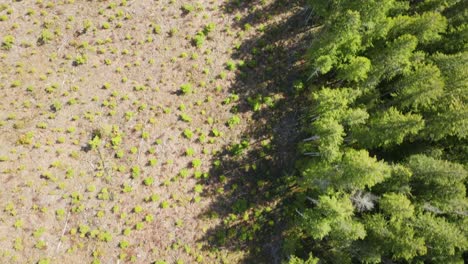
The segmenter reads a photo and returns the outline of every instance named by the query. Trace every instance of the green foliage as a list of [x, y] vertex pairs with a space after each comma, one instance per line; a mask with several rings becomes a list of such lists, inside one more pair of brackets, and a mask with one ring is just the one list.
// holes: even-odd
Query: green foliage
[[99, 136], [100, 135], [95, 135], [92, 140], [88, 141], [89, 147], [93, 150], [98, 148], [101, 144], [101, 140]]
[[210, 23], [206, 25], [203, 30], [203, 34], [206, 36], [210, 33], [214, 31], [216, 27], [216, 24], [214, 23]]
[[114, 146], [118, 146], [120, 145], [122, 141], [122, 137], [119, 135], [117, 135], [111, 138], [111, 144]]
[[197, 48], [201, 48], [203, 45], [206, 39], [206, 37], [204, 33], [203, 32], [199, 32], [192, 38], [192, 42]]
[[192, 167], [197, 168], [199, 168], [200, 167], [202, 163], [200, 159], [193, 159], [192, 162]]
[[133, 211], [134, 213], [138, 213], [142, 212], [143, 208], [140, 206], [138, 205], [134, 207]]
[[133, 179], [137, 178], [141, 175], [141, 171], [139, 166], [136, 165], [132, 167], [131, 170], [132, 177]]
[[438, 67], [431, 64], [422, 64], [413, 66], [416, 67], [395, 83], [395, 90], [392, 95], [397, 103], [399, 108], [403, 110], [410, 109], [417, 111], [420, 109], [425, 110], [429, 110], [433, 105], [443, 94], [445, 85]]
[[351, 132], [359, 144], [367, 148], [386, 147], [394, 145], [400, 145], [406, 137], [417, 134], [424, 126], [423, 118], [417, 114], [409, 114], [404, 115], [393, 107], [385, 111], [386, 112], [377, 113], [368, 121], [368, 125], [358, 127]]
[[344, 246], [352, 241], [364, 238], [366, 234], [363, 224], [353, 220], [353, 205], [349, 197], [345, 196], [340, 197], [324, 195], [319, 197], [316, 208], [307, 210], [303, 214], [303, 221], [304, 231], [315, 239], [322, 239], [328, 236], [330, 240], [334, 240], [335, 242]]
[[6, 50], [10, 50], [12, 48], [15, 41], [15, 39], [14, 37], [10, 35], [6, 35], [5, 37], [4, 35], [1, 45], [1, 47]]
[[76, 66], [81, 65], [86, 63], [87, 61], [87, 56], [85, 55], [80, 55], [76, 56], [76, 57], [73, 63]]
[[236, 70], [236, 66], [235, 62], [231, 61], [228, 61], [226, 64], [226, 68], [227, 70], [232, 71]]
[[49, 258], [43, 258], [41, 259], [36, 263], [41, 264], [50, 264], [51, 263]]
[[183, 134], [187, 139], [191, 139], [193, 136], [194, 135], [192, 130], [191, 130], [187, 128], [187, 130], [186, 128], [183, 132]]
[[227, 125], [231, 128], [232, 128], [237, 125], [240, 124], [241, 120], [239, 116], [237, 115], [232, 116], [227, 122]]
[[180, 116], [180, 118], [182, 121], [190, 123], [192, 120], [192, 118], [188, 115], [186, 113], [182, 113]]
[[439, 12], [430, 11], [421, 14], [417, 14], [409, 16], [407, 15], [400, 15], [392, 18], [392, 23], [393, 27], [389, 30], [388, 37], [393, 38], [396, 36], [406, 34], [410, 34], [416, 37], [419, 43], [423, 44], [423, 45], [438, 41], [442, 38], [441, 33], [444, 33], [447, 27], [447, 19]]
[[170, 205], [168, 201], [163, 201], [160, 203], [160, 207], [163, 209], [169, 208]]
[[193, 148], [187, 148], [185, 152], [185, 155], [188, 156], [193, 156], [195, 152]]
[[38, 43], [41, 44], [46, 44], [53, 40], [54, 36], [49, 30], [45, 29], [43, 30], [42, 30], [40, 35], [38, 39]]
[[306, 260], [302, 260], [302, 259], [295, 256], [291, 256], [288, 262], [286, 263], [291, 264], [317, 264], [319, 263], [319, 259], [314, 257], [311, 255], [308, 256], [310, 257]]
[[371, 62], [368, 58], [364, 57], [357, 56], [349, 58], [347, 62], [339, 65], [338, 69], [338, 78], [346, 81], [350, 81], [355, 82], [362, 81], [366, 79], [368, 74], [371, 69]]
[[149, 178], [145, 178], [143, 182], [145, 184], [143, 185], [149, 186], [153, 185], [154, 181], [154, 178], [152, 177], [147, 177]]
[[402, 194], [390, 193], [385, 193], [382, 197], [379, 203], [380, 209], [393, 220], [401, 220], [409, 218], [413, 216], [414, 212], [414, 207], [411, 202], [406, 196]]
[[126, 249], [130, 244], [128, 241], [124, 240], [123, 240], [119, 242], [119, 247], [122, 249]]
[[196, 8], [192, 5], [188, 4], [184, 4], [181, 8], [183, 12], [188, 13], [193, 12], [195, 9]]
[[[310, 257], [307, 261], [318, 261], [317, 257], [325, 263], [379, 263], [388, 259], [400, 263], [462, 263], [464, 253], [468, 250], [466, 220], [468, 201], [466, 194], [466, 147], [468, 121], [468, 81], [466, 71], [468, 56], [465, 45], [461, 45], [458, 39], [466, 24], [466, 6], [459, 1], [394, 1], [308, 0], [318, 21], [323, 24], [306, 55], [309, 65], [309, 87], [312, 91], [304, 117], [303, 131], [309, 135], [299, 144], [299, 150], [305, 156], [297, 162], [300, 175], [296, 180], [300, 189], [296, 195], [295, 218], [291, 225], [292, 239], [296, 244], [290, 253]], [[296, 257], [290, 257], [290, 263], [307, 263]], [[297, 92], [308, 93], [307, 88], [301, 87]]]
[[460, 256], [460, 251], [466, 250], [468, 246], [468, 240], [466, 234], [466, 232], [460, 222], [457, 226], [457, 222], [449, 222], [445, 217], [435, 217], [434, 215], [426, 213], [416, 219], [414, 225], [420, 228], [418, 232], [425, 241], [427, 249], [427, 259], [431, 261], [438, 261], [447, 262], [451, 260], [451, 256], [456, 256], [459, 260]]
[[464, 211], [468, 206], [468, 202], [466, 199], [466, 188], [464, 183], [468, 176], [468, 172], [463, 165], [449, 161], [437, 159], [419, 154], [410, 156], [406, 165], [412, 172], [411, 185], [415, 188], [414, 193], [417, 194], [416, 200], [420, 203], [430, 204], [446, 213], [454, 213]]
[[187, 95], [187, 94], [191, 94], [193, 91], [192, 85], [189, 83], [185, 83], [187, 84], [182, 84], [180, 87], [180, 89], [182, 93], [182, 94]]
[[21, 135], [17, 141], [17, 144], [22, 145], [28, 145], [32, 144], [34, 135], [34, 132], [30, 131], [25, 134]]

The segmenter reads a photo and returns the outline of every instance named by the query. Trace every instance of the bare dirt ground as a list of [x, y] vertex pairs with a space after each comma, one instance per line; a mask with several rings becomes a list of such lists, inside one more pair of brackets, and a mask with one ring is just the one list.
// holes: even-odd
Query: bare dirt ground
[[[241, 84], [236, 80], [244, 61], [236, 53], [244, 42], [261, 34], [268, 20], [263, 24], [248, 24], [254, 5], [233, 9], [224, 1], [181, 1], [177, 0], [103, 1], [68, 0], [58, 1], [3, 1], [0, 5], [0, 188], [0, 263], [240, 263], [248, 250], [242, 246], [231, 248], [214, 244], [209, 233], [231, 216], [220, 216], [212, 206], [220, 207], [217, 196], [223, 195], [224, 175], [212, 175], [212, 166], [219, 167], [216, 160], [222, 150], [231, 144], [238, 143], [249, 128], [261, 124], [252, 119], [253, 111], [239, 111], [234, 86], [262, 86], [261, 81]], [[209, 182], [221, 182], [216, 188], [208, 187]], [[272, 1], [259, 1], [259, 7]]]

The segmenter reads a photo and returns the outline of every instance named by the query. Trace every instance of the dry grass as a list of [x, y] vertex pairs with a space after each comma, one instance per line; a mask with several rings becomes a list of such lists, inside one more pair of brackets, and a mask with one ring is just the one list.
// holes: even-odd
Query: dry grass
[[[237, 142], [246, 122], [230, 128], [224, 124], [235, 114], [230, 113], [230, 106], [222, 103], [229, 95], [228, 91], [235, 74], [225, 69], [226, 62], [230, 60], [234, 43], [250, 36], [253, 32], [237, 35], [242, 29], [230, 29], [234, 16], [220, 11], [224, 1], [113, 1], [7, 1], [1, 13], [8, 18], [0, 22], [0, 41], [9, 34], [15, 38], [12, 47], [0, 49], [0, 179], [2, 186], [0, 193], [0, 263], [35, 263], [41, 260], [45, 263], [100, 263], [122, 263], [126, 262], [149, 263], [160, 260], [169, 263], [202, 263], [237, 262], [244, 252], [204, 247], [203, 234], [222, 220], [215, 218], [199, 218], [213, 200], [208, 196], [200, 195], [196, 186], [204, 181], [195, 172], [205, 173], [209, 170], [212, 155], [231, 142]], [[210, 23], [217, 25], [199, 49], [192, 44], [192, 37]], [[193, 93], [185, 95], [179, 93], [180, 85], [192, 83]], [[194, 10], [186, 14], [180, 7], [189, 2], [193, 4]], [[101, 142], [93, 150], [89, 143], [97, 134]], [[221, 131], [223, 137], [213, 137], [212, 128]], [[193, 137], [189, 139], [182, 132], [187, 129], [193, 131]], [[196, 168], [191, 164], [194, 159], [201, 160], [201, 166]], [[151, 176], [155, 182], [147, 185], [142, 180]], [[144, 200], [153, 194], [160, 199], [148, 202]], [[193, 156], [184, 155], [187, 148], [195, 150]], [[141, 170], [132, 177], [131, 169], [136, 166]], [[121, 144], [111, 143], [114, 137], [121, 137]], [[181, 120], [181, 113], [192, 119], [188, 122]], [[249, 113], [243, 113], [241, 120], [247, 120]], [[99, 195], [106, 189], [109, 195]], [[128, 247], [118, 245], [128, 241]], [[143, 211], [133, 209], [140, 205]], [[120, 151], [124, 157], [116, 158]]]

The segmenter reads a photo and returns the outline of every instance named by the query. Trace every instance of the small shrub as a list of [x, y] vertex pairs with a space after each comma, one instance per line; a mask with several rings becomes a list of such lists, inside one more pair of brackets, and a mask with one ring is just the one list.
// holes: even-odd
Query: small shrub
[[54, 36], [49, 30], [45, 29], [43, 29], [38, 39], [38, 42], [40, 45], [48, 43], [52, 40], [53, 40]]
[[155, 158], [150, 158], [148, 162], [149, 166], [155, 166], [157, 163], [157, 159]]
[[189, 170], [185, 168], [183, 169], [179, 172], [179, 174], [182, 178], [186, 178], [189, 174]]
[[227, 121], [227, 125], [231, 128], [235, 127], [234, 126], [239, 124], [241, 120], [239, 116], [235, 115], [233, 116]]
[[115, 155], [116, 158], [122, 158], [124, 155], [124, 151], [120, 149], [120, 150], [117, 151]]
[[44, 258], [40, 259], [37, 263], [38, 264], [50, 264], [50, 259], [48, 258]]
[[25, 134], [21, 135], [17, 141], [17, 144], [22, 145], [28, 145], [32, 144], [33, 139], [34, 135], [34, 133], [33, 132], [29, 132]]
[[184, 130], [183, 134], [187, 139], [191, 139], [193, 136], [194, 135], [192, 131], [191, 130], [187, 128], [187, 129]]
[[152, 26], [153, 28], [153, 33], [156, 34], [161, 34], [162, 30], [160, 25], [153, 24]]
[[147, 201], [155, 202], [159, 201], [160, 198], [158, 194], [153, 194], [147, 198]]
[[74, 62], [73, 60], [73, 65], [76, 66], [85, 64], [87, 61], [87, 56], [85, 55], [78, 55], [77, 57], [76, 55]]
[[186, 114], [184, 113], [183, 112], [180, 116], [180, 118], [182, 121], [190, 123], [192, 120], [192, 118]]
[[136, 154], [138, 152], [138, 148], [134, 146], [132, 147], [131, 147], [130, 151], [132, 154]]
[[134, 207], [133, 212], [135, 213], [139, 213], [143, 211], [143, 208], [140, 206], [138, 205]]
[[51, 106], [51, 110], [55, 112], [56, 112], [62, 109], [62, 103], [61, 103], [58, 101], [54, 101], [54, 102]]
[[124, 184], [122, 187], [122, 192], [127, 193], [131, 192], [133, 190], [132, 186], [128, 185], [129, 184]]
[[88, 185], [87, 190], [89, 192], [94, 192], [96, 190], [96, 186], [92, 184], [90, 185]]
[[206, 25], [203, 30], [204, 35], [207, 35], [213, 31], [215, 31], [213, 30], [217, 27], [216, 26], [214, 23], [210, 23]]
[[220, 137], [222, 134], [218, 129], [214, 128], [211, 130], [212, 135], [215, 137]]
[[192, 85], [189, 83], [185, 83], [187, 84], [182, 84], [180, 87], [180, 89], [182, 93], [182, 94], [187, 95], [187, 94], [191, 94], [193, 91]]
[[154, 216], [150, 214], [149, 214], [145, 216], [145, 221], [149, 223], [153, 221], [154, 220]]
[[236, 66], [235, 62], [231, 61], [228, 61], [226, 64], [226, 68], [227, 70], [232, 71], [236, 70]]
[[138, 230], [142, 230], [144, 227], [144, 223], [142, 222], [138, 222], [137, 224], [136, 222], [135, 229]]
[[128, 241], [124, 240], [123, 240], [119, 242], [119, 247], [122, 249], [126, 249], [130, 244]]
[[99, 146], [101, 145], [101, 140], [99, 136], [97, 135], [95, 135], [93, 139], [88, 142], [88, 144], [91, 149], [95, 149]]
[[199, 184], [197, 184], [196, 186], [195, 184], [194, 191], [196, 193], [202, 193], [203, 191], [203, 186]]
[[114, 136], [112, 139], [111, 137], [111, 142], [112, 146], [119, 146], [121, 144], [122, 140], [122, 139], [121, 135], [118, 135]]
[[13, 226], [17, 229], [21, 229], [22, 228], [24, 224], [23, 220], [19, 219], [17, 220], [16, 220]]
[[194, 168], [198, 168], [200, 167], [202, 162], [201, 161], [200, 159], [195, 159], [193, 160], [192, 161], [192, 167]]
[[109, 29], [110, 28], [110, 24], [108, 22], [104, 22], [101, 26], [102, 29]]
[[193, 12], [195, 9], [196, 8], [192, 5], [188, 4], [184, 4], [181, 8], [183, 12], [187, 14]]
[[112, 241], [112, 235], [107, 231], [103, 231], [105, 232], [100, 232], [98, 235], [98, 239], [101, 241], [108, 242]]
[[129, 228], [125, 228], [122, 233], [124, 234], [122, 235], [129, 236], [131, 233], [131, 229]]
[[15, 41], [15, 38], [13, 36], [9, 35], [8, 35], [4, 37], [2, 43], [1, 47], [6, 50], [10, 50], [12, 47]]
[[133, 177], [134, 179], [139, 177], [141, 173], [139, 166], [133, 166], [131, 170], [132, 175], [132, 179]]
[[185, 155], [188, 156], [193, 156], [195, 152], [193, 148], [187, 148], [185, 152]]
[[145, 184], [143, 185], [149, 186], [153, 184], [154, 182], [154, 178], [152, 177], [149, 177], [145, 178], [143, 182]]
[[162, 201], [160, 205], [161, 208], [164, 209], [168, 208], [169, 206], [169, 202], [167, 201]]
[[192, 39], [192, 43], [198, 48], [201, 48], [203, 45], [206, 39], [206, 36], [201, 32], [197, 33]]

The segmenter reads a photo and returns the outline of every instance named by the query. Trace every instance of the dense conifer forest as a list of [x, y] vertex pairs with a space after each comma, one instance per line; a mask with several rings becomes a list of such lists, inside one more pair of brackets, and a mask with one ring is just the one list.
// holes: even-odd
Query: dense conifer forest
[[305, 137], [299, 145], [299, 152], [304, 156], [297, 161], [296, 217], [292, 225], [289, 247], [305, 261], [293, 257], [289, 263], [465, 263], [468, 246], [468, 201], [466, 196], [468, 144], [468, 2], [455, 0], [451, 1], [335, 0], [329, 1], [309, 0], [312, 16], [322, 27], [305, 55], [308, 63], [307, 89], [299, 92], [308, 98], [302, 126]]

